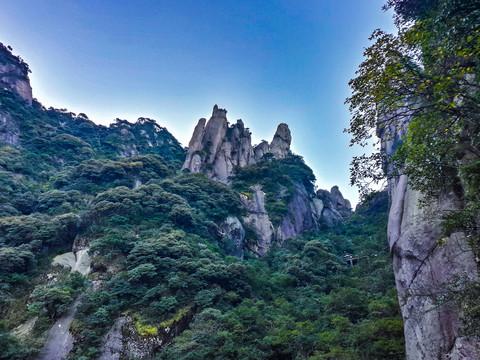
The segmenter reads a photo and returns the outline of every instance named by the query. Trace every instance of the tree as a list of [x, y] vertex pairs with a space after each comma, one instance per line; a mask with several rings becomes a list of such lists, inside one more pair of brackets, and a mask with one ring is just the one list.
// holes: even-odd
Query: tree
[[[480, 22], [480, 11], [473, 1], [428, 1], [431, 5], [427, 10], [424, 3], [413, 1], [390, 1], [389, 6], [402, 13], [397, 14], [398, 35], [389, 34], [377, 29], [370, 38], [376, 42], [364, 52], [366, 59], [360, 66], [356, 78], [350, 81], [353, 93], [346, 101], [350, 106], [352, 117], [348, 131], [352, 135], [351, 144], [367, 145], [375, 134], [386, 140], [394, 138], [398, 128], [410, 122], [405, 136], [397, 139], [395, 157], [380, 150], [369, 156], [365, 155], [354, 158], [352, 163], [351, 182], [360, 186], [365, 193], [367, 183], [381, 181], [386, 175], [395, 175], [400, 169], [409, 176], [412, 185], [425, 193], [434, 195], [445, 188], [457, 184], [461, 168], [477, 161], [480, 155], [480, 125], [478, 121], [480, 113], [480, 89], [479, 85], [480, 37], [477, 29]], [[387, 162], [394, 165], [388, 174], [384, 174], [382, 167]]]
[[[351, 170], [351, 182], [358, 185], [365, 194], [368, 190], [368, 185], [402, 173], [408, 175], [410, 187], [423, 193], [425, 203], [453, 190], [462, 203], [461, 209], [444, 214], [443, 227], [447, 235], [457, 231], [463, 231], [478, 259], [480, 252], [479, 220], [480, 200], [480, 92], [480, 8], [477, 0], [389, 0], [385, 8], [394, 8], [398, 35], [388, 34], [380, 30], [375, 30], [370, 39], [375, 41], [364, 53], [366, 59], [359, 67], [356, 78], [351, 80], [352, 94], [345, 102], [350, 105], [352, 116], [348, 132], [352, 135], [351, 144], [368, 145], [377, 136], [384, 143], [394, 144], [391, 148], [376, 144], [376, 150], [370, 155], [365, 154], [354, 158]], [[469, 305], [476, 302], [479, 294], [478, 287], [474, 285], [475, 291], [469, 291], [469, 285], [458, 291], [462, 303], [458, 307], [464, 309], [465, 324], [477, 322], [480, 317], [478, 311], [469, 311]]]

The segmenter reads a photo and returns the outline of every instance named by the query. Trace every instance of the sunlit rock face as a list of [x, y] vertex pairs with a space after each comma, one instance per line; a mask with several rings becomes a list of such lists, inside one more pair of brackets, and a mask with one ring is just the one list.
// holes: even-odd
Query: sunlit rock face
[[13, 55], [10, 50], [1, 43], [0, 44], [0, 88], [6, 89], [15, 93], [31, 105], [32, 103], [32, 89], [30, 85], [30, 81], [28, 76], [29, 70], [27, 64], [22, 61], [19, 57]]
[[205, 118], [200, 119], [194, 130], [189, 146], [188, 152], [182, 169], [187, 169], [193, 173], [203, 172], [211, 179], [227, 184], [236, 167], [243, 167], [255, 164], [263, 159], [266, 154], [270, 154], [274, 158], [282, 158], [290, 153], [291, 134], [287, 124], [280, 124], [270, 144], [265, 141], [254, 147], [251, 143], [251, 134], [248, 128], [245, 128], [243, 121], [239, 120], [234, 124], [230, 125], [226, 117], [227, 111], [215, 105], [211, 117], [207, 122]]
[[[407, 177], [403, 175], [389, 179], [388, 187], [391, 203], [388, 225], [388, 239], [393, 258], [394, 269], [400, 305], [404, 322], [407, 359], [444, 360], [479, 359], [474, 340], [460, 336], [459, 331], [461, 324], [459, 310], [446, 304], [437, 304], [432, 295], [445, 293], [445, 283], [455, 279], [474, 280], [478, 278], [477, 265], [463, 233], [454, 233], [440, 244], [439, 239], [445, 237], [441, 228], [442, 215], [461, 206], [461, 201], [453, 192], [446, 194], [427, 206], [419, 207], [420, 193], [410, 188]], [[384, 139], [382, 146], [387, 155], [392, 155], [405, 132], [408, 124], [404, 121], [380, 134]], [[385, 164], [385, 169], [389, 172], [389, 164]]]

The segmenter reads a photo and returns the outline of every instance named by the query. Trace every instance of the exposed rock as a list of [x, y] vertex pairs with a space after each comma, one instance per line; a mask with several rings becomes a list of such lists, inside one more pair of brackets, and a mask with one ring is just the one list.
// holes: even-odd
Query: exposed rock
[[32, 103], [32, 90], [28, 75], [29, 70], [27, 64], [22, 61], [19, 57], [15, 56], [0, 42], [0, 87], [4, 88], [17, 94], [24, 100], [31, 105]]
[[76, 236], [73, 243], [72, 247], [72, 251], [75, 253], [81, 250], [88, 249], [90, 239], [85, 237]]
[[0, 142], [4, 142], [9, 144], [16, 145], [18, 144], [20, 132], [19, 128], [18, 123], [11, 115], [6, 113], [4, 114], [0, 113]]
[[84, 275], [88, 275], [90, 272], [91, 262], [91, 258], [88, 253], [88, 248], [74, 252], [69, 252], [59, 255], [54, 258], [52, 262], [52, 266], [58, 266], [70, 268], [72, 273], [76, 271]]
[[234, 216], [229, 216], [221, 226], [222, 234], [225, 239], [229, 239], [231, 243], [232, 247], [232, 251], [229, 255], [235, 256], [239, 258], [243, 258], [243, 252], [245, 236], [245, 230], [242, 225], [242, 224], [238, 218]]
[[120, 147], [121, 149], [119, 153], [120, 156], [122, 157], [126, 157], [126, 158], [135, 156], [139, 155], [139, 153], [135, 144], [131, 144], [127, 145], [122, 144]]
[[[288, 125], [284, 123], [279, 124], [271, 142], [263, 141], [254, 148], [251, 144], [251, 133], [244, 125], [243, 121], [239, 120], [234, 124], [229, 126], [226, 115], [227, 111], [215, 105], [210, 120], [200, 119], [194, 130], [189, 146], [188, 152], [182, 168], [194, 173], [204, 172], [208, 178], [227, 184], [235, 169], [253, 165], [270, 158], [281, 159], [291, 153], [290, 148], [292, 137]], [[253, 251], [260, 255], [265, 255], [269, 250], [273, 240], [283, 241], [296, 236], [307, 230], [316, 230], [323, 224], [332, 227], [352, 214], [350, 202], [344, 198], [337, 187], [332, 188], [332, 193], [325, 191], [324, 197], [308, 193], [304, 185], [294, 183], [295, 191], [288, 205], [288, 213], [275, 230], [265, 207], [265, 195], [259, 185], [252, 186], [252, 196], [251, 200], [246, 194], [241, 195], [243, 203], [249, 214], [243, 218], [244, 224], [252, 228], [258, 235], [257, 244], [252, 247]], [[282, 196], [276, 201], [282, 201]]]
[[253, 251], [262, 256], [266, 254], [270, 248], [270, 246], [274, 236], [274, 229], [267, 212], [265, 208], [265, 195], [260, 185], [255, 185], [251, 187], [252, 191], [252, 195], [251, 198], [245, 194], [241, 194], [241, 199], [245, 207], [249, 212], [249, 214], [243, 218], [245, 224], [254, 229], [258, 237], [258, 241], [253, 247]]
[[307, 230], [313, 230], [318, 228], [318, 225], [315, 221], [316, 212], [312, 212], [312, 204], [315, 210], [315, 205], [310, 201], [310, 197], [303, 185], [295, 184], [295, 192], [288, 206], [288, 214], [283, 219], [277, 230], [277, 239], [281, 241], [297, 236]]
[[352, 207], [350, 201], [344, 198], [338, 187], [339, 186], [333, 186], [331, 189], [331, 194], [332, 204], [335, 209], [341, 213], [345, 211], [348, 215], [352, 211]]
[[125, 324], [133, 320], [128, 317], [121, 317], [117, 319], [112, 327], [105, 336], [103, 344], [101, 350], [101, 355], [98, 360], [119, 360], [122, 353], [123, 347], [123, 338], [122, 329]]
[[67, 253], [62, 254], [55, 257], [52, 262], [52, 266], [56, 266], [67, 267], [71, 269], [73, 269], [75, 265], [76, 261], [75, 253], [71, 252], [67, 252]]
[[75, 253], [76, 261], [74, 267], [72, 268], [72, 272], [78, 272], [83, 275], [88, 275], [90, 272], [91, 262], [91, 258], [88, 253], [89, 249], [85, 249], [83, 250], [78, 251]]
[[136, 189], [142, 186], [142, 183], [140, 179], [136, 178], [135, 177], [133, 189]]
[[[442, 294], [445, 290], [444, 283], [457, 278], [476, 280], [478, 276], [475, 260], [463, 234], [459, 233], [452, 234], [443, 245], [438, 242], [443, 236], [441, 226], [441, 218], [444, 212], [460, 208], [460, 201], [453, 193], [445, 194], [435, 202], [423, 207], [419, 206], [420, 193], [411, 189], [408, 185], [408, 178], [402, 175], [388, 180], [388, 186], [391, 202], [388, 224], [388, 239], [392, 255], [398, 295], [404, 323], [407, 359], [442, 360], [479, 359], [476, 347], [476, 341], [459, 335], [460, 321], [460, 313], [458, 309], [442, 304], [436, 304], [431, 294]], [[382, 146], [388, 155], [393, 154], [405, 132], [406, 122], [402, 124], [394, 125]], [[388, 162], [384, 169], [390, 171]]]
[[211, 179], [227, 184], [236, 167], [243, 167], [254, 164], [262, 160], [265, 154], [271, 153], [274, 158], [284, 158], [290, 151], [291, 135], [287, 124], [280, 124], [271, 143], [263, 142], [254, 148], [251, 143], [251, 133], [244, 125], [243, 121], [239, 120], [234, 124], [229, 126], [225, 109], [219, 109], [216, 104], [213, 109], [212, 116], [207, 123], [205, 118], [200, 119], [191, 138], [187, 155], [182, 168], [194, 173], [204, 172]]
[[118, 318], [112, 327], [106, 335], [104, 339], [99, 360], [114, 360], [135, 358], [136, 359], [149, 359], [154, 358], [155, 354], [164, 346], [170, 343], [174, 337], [178, 335], [188, 327], [190, 321], [191, 315], [187, 312], [180, 320], [176, 322], [170, 327], [162, 328], [158, 328], [158, 334], [155, 336], [142, 336], [138, 333], [135, 320], [130, 317], [126, 316]]
[[325, 207], [323, 202], [321, 199], [314, 197], [311, 202], [312, 211], [317, 217], [321, 217], [323, 210]]
[[269, 146], [269, 152], [273, 154], [275, 158], [284, 158], [290, 151], [290, 146], [292, 138], [291, 133], [287, 124], [281, 122], [278, 126], [275, 134], [272, 141]]
[[350, 201], [344, 198], [339, 189], [338, 186], [333, 186], [330, 192], [327, 190], [318, 190], [316, 193], [316, 198], [322, 201], [323, 206], [320, 217], [320, 220], [322, 224], [328, 227], [332, 227], [336, 226], [345, 219], [353, 214]]
[[73, 337], [69, 330], [70, 325], [73, 320], [75, 313], [80, 302], [77, 298], [72, 304], [67, 313], [63, 315], [58, 319], [50, 330], [47, 337], [46, 343], [43, 348], [39, 357], [38, 360], [65, 360], [70, 352], [73, 348]]

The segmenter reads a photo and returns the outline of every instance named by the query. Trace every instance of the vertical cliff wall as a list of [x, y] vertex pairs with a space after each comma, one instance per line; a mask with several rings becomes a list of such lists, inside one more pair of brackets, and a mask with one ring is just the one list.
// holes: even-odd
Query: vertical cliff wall
[[[388, 188], [391, 200], [388, 227], [388, 238], [392, 255], [397, 288], [404, 324], [407, 358], [411, 360], [468, 359], [479, 359], [474, 341], [458, 334], [461, 323], [459, 310], [446, 303], [440, 303], [435, 299], [445, 293], [445, 284], [456, 279], [478, 279], [477, 267], [473, 254], [470, 250], [464, 235], [460, 233], [453, 234], [444, 241], [438, 241], [446, 236], [441, 231], [442, 215], [461, 206], [461, 201], [453, 192], [444, 194], [436, 201], [426, 206], [420, 206], [419, 201], [422, 195], [409, 186], [407, 176], [402, 175], [389, 179]], [[392, 155], [408, 127], [406, 121], [397, 128], [392, 127], [382, 134], [384, 139], [382, 146], [387, 155]], [[386, 170], [391, 171], [387, 163]]]

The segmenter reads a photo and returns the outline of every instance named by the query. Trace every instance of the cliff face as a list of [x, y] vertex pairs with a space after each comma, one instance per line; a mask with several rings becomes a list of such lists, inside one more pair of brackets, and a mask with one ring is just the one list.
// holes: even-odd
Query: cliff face
[[[410, 188], [407, 176], [401, 175], [388, 181], [388, 188], [391, 200], [388, 227], [388, 238], [393, 260], [397, 288], [404, 324], [407, 358], [412, 360], [421, 359], [476, 359], [478, 355], [473, 340], [463, 337], [459, 333], [461, 315], [458, 309], [436, 302], [433, 296], [445, 293], [445, 283], [456, 279], [471, 280], [478, 278], [477, 265], [463, 233], [454, 233], [440, 244], [439, 239], [444, 237], [441, 230], [441, 218], [447, 211], [459, 209], [461, 202], [454, 193], [445, 194], [434, 203], [419, 207], [420, 193]], [[388, 129], [393, 135], [381, 145], [387, 154], [392, 156], [399, 141], [405, 133], [407, 124], [405, 121], [396, 128]]]
[[28, 65], [20, 58], [12, 54], [9, 48], [6, 47], [0, 42], [0, 86], [19, 95], [20, 97], [31, 105], [32, 103], [32, 90], [28, 76], [29, 70]]
[[[194, 130], [189, 146], [188, 152], [182, 169], [187, 169], [193, 173], [204, 173], [211, 179], [227, 184], [231, 183], [231, 177], [235, 175], [235, 169], [254, 165], [270, 159], [283, 159], [291, 154], [290, 147], [292, 137], [288, 125], [284, 123], [279, 124], [271, 142], [264, 141], [253, 147], [251, 143], [251, 133], [244, 125], [243, 120], [238, 120], [234, 125], [229, 125], [226, 115], [227, 111], [214, 105], [212, 116], [207, 122], [204, 118], [200, 119]], [[285, 240], [296, 236], [308, 230], [319, 230], [322, 226], [331, 227], [335, 226], [345, 218], [352, 214], [350, 201], [344, 199], [337, 186], [332, 187], [331, 192], [326, 190], [308, 191], [303, 183], [294, 183], [291, 197], [287, 205], [288, 211], [278, 224], [274, 225], [271, 216], [266, 209], [266, 196], [260, 184], [250, 186], [251, 197], [240, 194], [243, 204], [248, 213], [243, 219], [243, 223], [254, 230], [258, 237], [258, 241], [249, 248], [260, 255], [265, 255], [269, 250], [273, 241], [277, 240], [280, 244]], [[239, 230], [234, 237], [236, 244], [242, 244], [245, 232]], [[222, 225], [226, 238], [232, 235], [226, 230], [232, 227], [232, 221], [228, 221]], [[241, 252], [236, 245], [236, 250], [231, 253], [238, 256]], [[283, 195], [279, 193], [277, 201], [282, 201]], [[237, 228], [242, 224], [236, 223]]]

